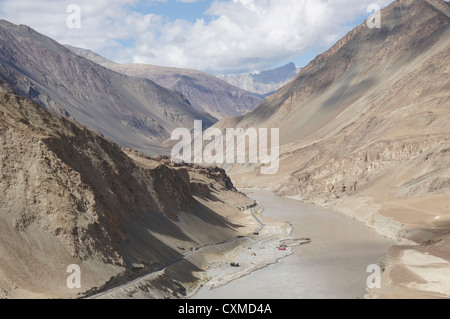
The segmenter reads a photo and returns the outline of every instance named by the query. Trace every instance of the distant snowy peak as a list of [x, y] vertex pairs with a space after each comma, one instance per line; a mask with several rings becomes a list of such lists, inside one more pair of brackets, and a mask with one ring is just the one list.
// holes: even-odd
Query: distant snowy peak
[[252, 74], [228, 75], [220, 77], [227, 82], [240, 88], [253, 93], [264, 95], [270, 94], [276, 91], [294, 79], [301, 69], [297, 67], [291, 62], [283, 66], [274, 69]]

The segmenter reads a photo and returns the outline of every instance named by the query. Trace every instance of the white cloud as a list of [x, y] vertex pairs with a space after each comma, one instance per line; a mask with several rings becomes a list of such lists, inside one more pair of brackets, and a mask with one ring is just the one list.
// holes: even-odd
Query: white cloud
[[[95, 51], [100, 51], [107, 47], [120, 47], [118, 40], [128, 38], [132, 33], [124, 27], [124, 20], [128, 15], [124, 13], [123, 7], [137, 2], [137, 0], [98, 0], [94, 1], [84, 0], [67, 1], [61, 0], [52, 1], [46, 0], [33, 1], [17, 0], [5, 0], [0, 3], [0, 11], [2, 18], [8, 20], [13, 23], [27, 25], [63, 44], [72, 44], [91, 49]], [[70, 13], [66, 12], [67, 6], [72, 3], [77, 4], [81, 9], [81, 29], [71, 29], [67, 27], [66, 20]]]
[[171, 66], [196, 68], [221, 73], [260, 70], [296, 56], [313, 46], [324, 49], [330, 46], [349, 30], [343, 24], [366, 12], [369, 1], [341, 0], [333, 1], [289, 0], [235, 0], [214, 2], [207, 13], [213, 17], [211, 21], [198, 20], [194, 23], [179, 21], [162, 25], [161, 36], [150, 46], [143, 47], [147, 42], [145, 38], [138, 37], [136, 44], [139, 49], [135, 51], [134, 62], [139, 62]]
[[[343, 25], [363, 14], [368, 15], [366, 9], [372, 0], [240, 0], [216, 1], [212, 3], [205, 18], [192, 22], [182, 20], [170, 21], [165, 17], [133, 11], [139, 0], [76, 0], [81, 9], [82, 21], [82, 29], [69, 29], [65, 27], [67, 1], [51, 1], [3, 0], [0, 6], [1, 16], [15, 23], [27, 24], [60, 42], [88, 48], [123, 62], [136, 62], [197, 69], [218, 73], [260, 70], [288, 60], [303, 53], [312, 46], [323, 50], [330, 46], [349, 30]], [[375, 2], [382, 7], [388, 4], [390, 0], [382, 0]], [[128, 47], [124, 42], [133, 41], [134, 47]], [[196, 2], [196, 0], [176, 0], [180, 2]]]

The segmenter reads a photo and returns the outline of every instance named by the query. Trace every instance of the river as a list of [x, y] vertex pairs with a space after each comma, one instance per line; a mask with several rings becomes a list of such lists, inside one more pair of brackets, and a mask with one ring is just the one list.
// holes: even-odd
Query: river
[[243, 190], [249, 197], [258, 201], [264, 209], [263, 215], [276, 219], [290, 222], [293, 227], [293, 237], [308, 237], [313, 240], [310, 244], [294, 248], [294, 254], [275, 263], [234, 281], [222, 287], [210, 290], [202, 288], [192, 299], [337, 299], [359, 298], [366, 294], [366, 282], [368, 277], [367, 268], [370, 264], [375, 264], [388, 250], [392, 242], [361, 223], [343, 214], [312, 205], [304, 204], [297, 200], [280, 197], [269, 191], [255, 190]]

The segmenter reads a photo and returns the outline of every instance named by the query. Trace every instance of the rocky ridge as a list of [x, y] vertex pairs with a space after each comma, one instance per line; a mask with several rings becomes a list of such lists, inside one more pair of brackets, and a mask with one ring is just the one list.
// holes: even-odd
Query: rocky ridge
[[104, 67], [74, 53], [60, 44], [24, 25], [16, 25], [0, 19], [0, 43], [3, 48], [0, 52], [0, 78], [9, 84], [16, 93], [35, 102], [59, 115], [77, 120], [80, 123], [112, 139], [123, 147], [135, 148], [153, 155], [168, 152], [163, 143], [170, 138], [171, 132], [178, 127], [193, 128], [194, 120], [202, 120], [205, 128], [218, 121], [210, 115], [196, 109], [180, 92], [164, 88], [149, 80], [125, 76]]
[[294, 63], [291, 62], [283, 66], [270, 70], [263, 71], [259, 73], [248, 74], [230, 75], [220, 76], [224, 81], [241, 88], [247, 91], [266, 96], [271, 94], [287, 84], [295, 78], [301, 69], [296, 67]]
[[120, 73], [133, 77], [148, 79], [166, 88], [181, 92], [197, 110], [206, 112], [218, 119], [229, 116], [239, 116], [244, 115], [256, 108], [262, 100], [262, 96], [250, 93], [236, 86], [230, 84], [210, 74], [200, 71], [185, 69], [164, 67], [145, 64], [119, 64], [110, 61], [89, 50], [68, 46], [65, 46], [79, 55], [87, 58], [103, 66]]

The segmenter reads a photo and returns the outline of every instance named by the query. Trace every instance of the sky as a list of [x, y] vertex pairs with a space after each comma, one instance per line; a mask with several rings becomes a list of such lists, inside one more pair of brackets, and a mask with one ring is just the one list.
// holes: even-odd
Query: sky
[[383, 8], [393, 0], [146, 0], [0, 0], [0, 18], [16, 24], [24, 24], [59, 42], [91, 50], [113, 61], [120, 63], [144, 63], [163, 66], [195, 69], [219, 75], [259, 72], [293, 62], [298, 66], [303, 66], [330, 47], [350, 30], [365, 21], [372, 14], [367, 10], [371, 3]]

